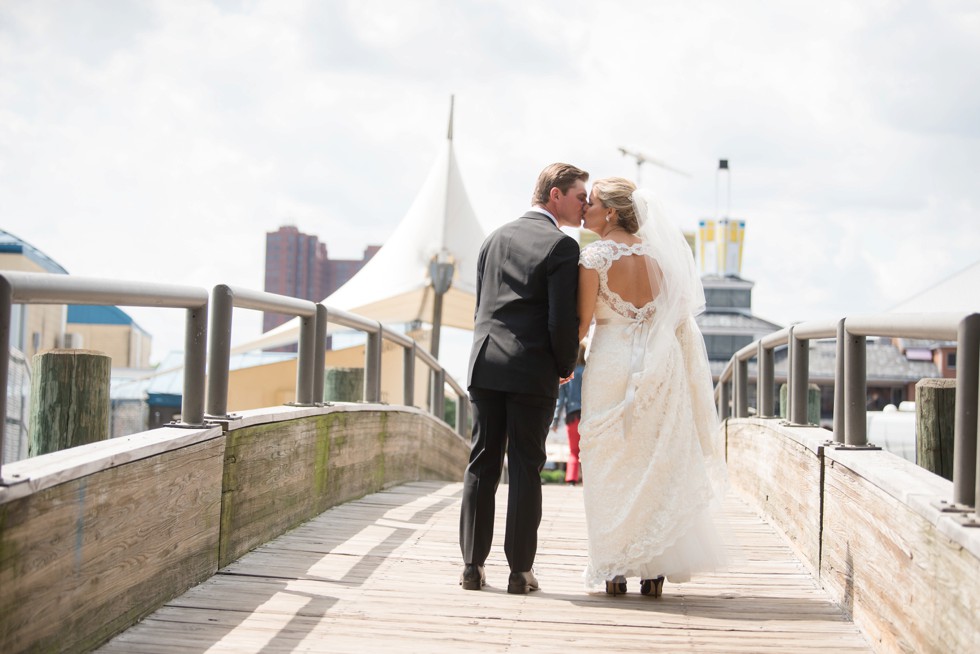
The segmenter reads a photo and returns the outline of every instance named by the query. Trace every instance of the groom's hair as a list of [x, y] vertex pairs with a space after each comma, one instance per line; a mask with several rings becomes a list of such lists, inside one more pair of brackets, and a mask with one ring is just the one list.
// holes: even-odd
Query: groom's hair
[[532, 198], [532, 205], [544, 205], [548, 202], [551, 188], [558, 188], [564, 196], [577, 179], [587, 182], [590, 174], [572, 165], [564, 163], [553, 163], [545, 168], [539, 175]]

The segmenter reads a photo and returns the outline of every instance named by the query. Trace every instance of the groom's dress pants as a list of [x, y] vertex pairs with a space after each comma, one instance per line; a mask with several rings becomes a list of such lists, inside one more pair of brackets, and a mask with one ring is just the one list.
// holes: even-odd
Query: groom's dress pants
[[542, 496], [540, 472], [546, 460], [545, 442], [553, 415], [556, 399], [543, 396], [470, 388], [474, 421], [470, 460], [465, 472], [460, 527], [460, 541], [464, 563], [483, 565], [491, 549], [494, 523], [495, 495], [500, 480], [505, 450], [507, 455], [509, 477], [507, 517], [504, 550], [511, 570], [519, 573], [532, 569], [537, 545], [537, 531], [540, 523]]

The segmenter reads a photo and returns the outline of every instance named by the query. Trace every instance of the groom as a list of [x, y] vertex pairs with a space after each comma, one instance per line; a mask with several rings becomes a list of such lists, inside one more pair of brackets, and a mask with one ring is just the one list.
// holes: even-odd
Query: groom
[[560, 231], [559, 226], [579, 226], [585, 210], [587, 173], [569, 164], [555, 163], [545, 168], [539, 176], [532, 199], [533, 207], [518, 219], [494, 231], [483, 244], [478, 261], [474, 342], [469, 363], [469, 388], [474, 420], [470, 460], [465, 472], [460, 527], [460, 543], [465, 566], [459, 583], [467, 590], [480, 590], [485, 583], [484, 565], [492, 544], [496, 490], [500, 479], [505, 451], [508, 459], [509, 487], [504, 549], [510, 569], [508, 593], [524, 594], [539, 587], [531, 569], [535, 556], [542, 501], [540, 471], [546, 461], [545, 442], [553, 416], [560, 381], [571, 376], [578, 351], [578, 324], [576, 304], [579, 248], [575, 240]]

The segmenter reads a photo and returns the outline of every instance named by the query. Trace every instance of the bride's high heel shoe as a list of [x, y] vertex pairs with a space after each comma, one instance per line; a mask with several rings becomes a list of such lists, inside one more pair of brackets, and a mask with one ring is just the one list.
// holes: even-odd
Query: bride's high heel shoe
[[619, 594], [626, 594], [627, 589], [627, 585], [625, 577], [621, 575], [617, 575], [612, 581], [606, 581], [605, 593], [615, 596]]
[[653, 579], [647, 579], [641, 580], [641, 594], [645, 596], [651, 596], [657, 598], [662, 596], [663, 585], [665, 580], [664, 576], [659, 576]]

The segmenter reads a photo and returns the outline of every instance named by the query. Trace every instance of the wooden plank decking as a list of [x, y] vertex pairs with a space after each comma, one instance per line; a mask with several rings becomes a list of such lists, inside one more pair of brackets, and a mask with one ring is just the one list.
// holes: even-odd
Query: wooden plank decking
[[461, 484], [412, 483], [336, 507], [291, 532], [255, 550], [98, 649], [103, 653], [273, 652], [619, 652], [642, 651], [701, 652], [870, 652], [867, 641], [813, 580], [788, 547], [765, 522], [734, 497], [727, 501], [726, 518], [739, 542], [731, 571], [698, 577], [685, 584], [666, 584], [662, 599], [643, 598], [634, 579], [626, 596], [589, 595], [583, 592], [581, 574], [585, 559], [585, 530], [580, 487], [545, 485], [545, 507], [535, 568], [543, 590], [524, 596], [506, 594], [507, 565], [502, 551], [506, 488], [499, 489], [496, 545], [487, 566], [488, 586], [483, 592], [462, 591], [457, 584], [461, 566], [457, 538]]

